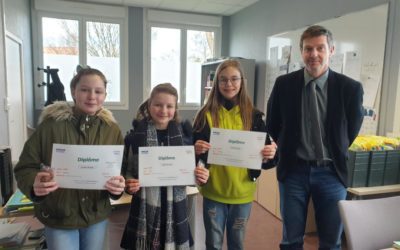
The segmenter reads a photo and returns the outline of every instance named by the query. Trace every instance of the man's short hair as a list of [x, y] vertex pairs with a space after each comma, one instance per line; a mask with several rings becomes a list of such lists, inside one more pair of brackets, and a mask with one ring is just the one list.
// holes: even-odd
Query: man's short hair
[[333, 45], [333, 38], [332, 34], [329, 30], [322, 26], [318, 25], [311, 25], [313, 26], [309, 26], [302, 34], [300, 40], [300, 48], [302, 51], [303, 47], [303, 41], [306, 39], [316, 37], [323, 35], [327, 37], [327, 42], [330, 49]]

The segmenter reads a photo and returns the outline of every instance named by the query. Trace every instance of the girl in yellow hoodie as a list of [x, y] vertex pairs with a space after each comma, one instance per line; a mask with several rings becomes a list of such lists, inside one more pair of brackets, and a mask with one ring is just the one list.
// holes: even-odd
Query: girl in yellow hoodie
[[[199, 189], [203, 197], [203, 213], [206, 235], [206, 249], [222, 249], [225, 227], [227, 231], [227, 241], [228, 249], [242, 249], [246, 226], [250, 213], [253, 197], [256, 187], [255, 181], [261, 170], [253, 170], [231, 166], [211, 165], [207, 166], [211, 172], [207, 183]], [[209, 97], [206, 103], [197, 114], [194, 123], [194, 139], [196, 156], [206, 162], [207, 153], [211, 146], [209, 143], [211, 127], [228, 129], [266, 132], [266, 127], [262, 118], [263, 113], [255, 109], [248, 95], [242, 68], [237, 60], [225, 60], [217, 68], [213, 86]], [[273, 160], [276, 149], [276, 144], [271, 144], [268, 139], [261, 153], [265, 159], [262, 168], [268, 168], [273, 166]]]

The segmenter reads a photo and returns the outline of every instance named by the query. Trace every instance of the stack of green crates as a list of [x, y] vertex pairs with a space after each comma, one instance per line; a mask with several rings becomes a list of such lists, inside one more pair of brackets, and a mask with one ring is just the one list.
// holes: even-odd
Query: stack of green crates
[[349, 151], [349, 158], [347, 164], [348, 164], [347, 169], [348, 167], [348, 186], [351, 187], [363, 187], [367, 186], [368, 173], [369, 165], [370, 152], [366, 151]]
[[385, 171], [384, 174], [383, 185], [391, 185], [400, 183], [400, 150], [393, 150], [389, 151], [386, 151]]
[[386, 185], [390, 185], [400, 183], [400, 150], [369, 151], [351, 151], [350, 149], [348, 162], [349, 180], [348, 178], [349, 187], [366, 187]]

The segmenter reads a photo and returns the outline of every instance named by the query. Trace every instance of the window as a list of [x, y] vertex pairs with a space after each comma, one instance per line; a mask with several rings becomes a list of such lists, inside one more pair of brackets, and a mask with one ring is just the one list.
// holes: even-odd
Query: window
[[87, 64], [102, 71], [107, 78], [107, 101], [118, 102], [121, 100], [120, 81], [121, 72], [120, 68], [120, 25], [111, 23], [95, 22], [87, 22], [86, 45], [87, 57]]
[[181, 31], [178, 29], [163, 28], [157, 27], [152, 27], [151, 30], [151, 88], [152, 88], [159, 83], [168, 82], [172, 83], [178, 91], [179, 97], [180, 95], [180, 47]]
[[208, 59], [215, 57], [214, 51], [215, 41], [215, 36], [214, 32], [197, 31], [193, 30], [187, 30], [187, 47], [186, 64], [187, 68], [186, 81], [186, 92], [185, 94], [187, 103], [194, 103], [199, 104], [201, 103], [200, 96], [200, 91], [194, 91], [200, 87], [201, 90], [201, 64]]
[[[125, 38], [127, 35], [126, 26], [127, 16], [126, 9], [119, 7], [109, 7], [105, 8], [100, 5], [96, 5], [76, 3], [61, 2], [49, 4], [49, 0], [35, 0], [35, 6], [37, 11], [37, 27], [40, 32], [37, 38], [39, 50], [36, 56], [39, 67], [49, 67], [59, 69], [58, 74], [64, 86], [66, 96], [68, 101], [72, 101], [69, 87], [70, 81], [76, 71], [77, 65], [89, 66], [101, 70], [107, 78], [107, 91], [106, 106], [115, 109], [128, 109], [127, 54], [127, 43]], [[40, 99], [35, 100], [39, 109], [46, 100], [46, 88], [40, 88], [39, 93]], [[42, 71], [38, 73], [38, 80], [46, 79]], [[65, 10], [63, 14], [58, 13], [60, 9]]]
[[148, 85], [144, 92], [144, 99], [148, 96], [152, 88], [159, 83], [169, 82], [175, 86], [178, 91], [180, 108], [186, 108], [190, 109], [200, 106], [201, 100], [201, 65], [208, 59], [217, 57], [219, 53], [220, 27], [221, 20], [219, 17], [188, 14], [180, 14], [162, 11], [148, 10], [148, 31], [149, 35], [148, 48], [149, 63], [148, 76]]
[[[72, 101], [71, 95], [69, 89], [69, 82], [74, 71], [79, 63], [79, 22], [75, 20], [42, 17], [42, 30], [43, 52], [43, 66], [46, 67], [55, 68], [59, 69], [58, 74], [62, 83], [63, 83], [67, 100]], [[48, 88], [43, 88], [45, 92]], [[46, 75], [42, 76], [45, 80]]]

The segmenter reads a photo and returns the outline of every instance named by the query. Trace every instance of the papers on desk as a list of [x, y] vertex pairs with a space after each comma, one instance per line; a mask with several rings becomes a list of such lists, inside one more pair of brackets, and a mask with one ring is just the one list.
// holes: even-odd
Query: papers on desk
[[394, 241], [393, 244], [393, 248], [398, 249], [400, 249], [400, 241]]
[[23, 223], [2, 224], [0, 224], [0, 248], [9, 248], [21, 246], [24, 242], [27, 234], [28, 234], [30, 227], [27, 223], [21, 222]]

